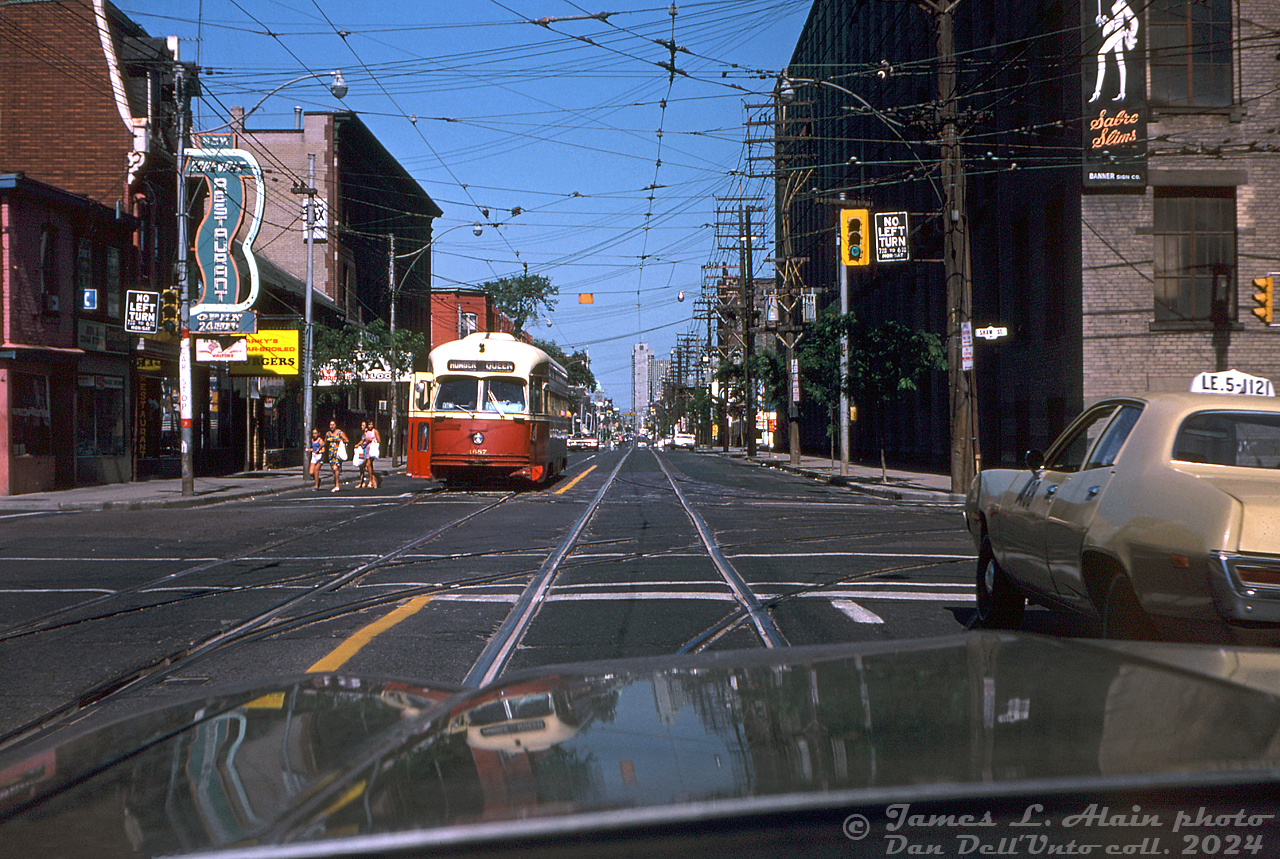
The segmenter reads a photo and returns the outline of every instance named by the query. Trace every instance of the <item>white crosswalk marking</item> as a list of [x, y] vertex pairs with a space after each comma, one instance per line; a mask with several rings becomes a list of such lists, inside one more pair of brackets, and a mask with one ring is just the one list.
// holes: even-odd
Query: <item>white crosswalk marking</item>
[[850, 600], [844, 599], [834, 599], [830, 601], [833, 606], [855, 622], [871, 624], [883, 624], [884, 620], [877, 614]]

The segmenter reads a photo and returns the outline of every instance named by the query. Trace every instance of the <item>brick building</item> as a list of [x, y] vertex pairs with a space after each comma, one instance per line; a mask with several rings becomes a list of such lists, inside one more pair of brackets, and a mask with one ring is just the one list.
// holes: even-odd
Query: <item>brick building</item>
[[[242, 109], [233, 107], [232, 127], [241, 148], [253, 152], [262, 166], [267, 187], [262, 228], [256, 244], [259, 254], [284, 271], [303, 280], [307, 264], [305, 195], [297, 192], [308, 186], [308, 155], [314, 155], [317, 225], [314, 245], [313, 282], [316, 293], [315, 324], [363, 326], [375, 320], [390, 321], [392, 257], [394, 251], [397, 327], [425, 334], [431, 346], [431, 303], [430, 296], [432, 226], [442, 211], [354, 113], [339, 111], [297, 111], [293, 127], [285, 129], [246, 128]], [[389, 417], [377, 407], [390, 396], [388, 383], [363, 384], [342, 406], [318, 405], [317, 420], [322, 426], [333, 416], [348, 424], [368, 416], [376, 418], [384, 435], [389, 432]], [[285, 446], [299, 446], [292, 429], [302, 426], [297, 396], [285, 396], [280, 423]], [[407, 384], [400, 384], [401, 415], [407, 414]], [[293, 304], [296, 319], [302, 308], [301, 293]]]
[[[958, 118], [967, 183], [964, 217], [970, 236], [973, 326], [1007, 327], [1009, 337], [975, 344], [978, 437], [984, 466], [1015, 463], [1027, 448], [1043, 448], [1084, 405], [1107, 394], [1186, 389], [1199, 372], [1233, 368], [1280, 382], [1280, 327], [1269, 328], [1251, 314], [1251, 280], [1280, 267], [1280, 106], [1274, 94], [1280, 8], [1267, 0], [1161, 0], [1128, 6], [1001, 1], [958, 5], [954, 18]], [[794, 256], [800, 258], [803, 285], [837, 295], [834, 207], [822, 204], [842, 192], [878, 211], [910, 213], [912, 262], [851, 269], [852, 308], [867, 321], [891, 319], [946, 335], [948, 314], [944, 285], [935, 22], [918, 7], [886, 0], [817, 0], [793, 54], [789, 75], [839, 85], [798, 84], [795, 101], [779, 108], [785, 157], [779, 172], [805, 176], [804, 189], [783, 200]], [[937, 373], [917, 392], [885, 405], [861, 404], [854, 432], [854, 454], [873, 457], [882, 446], [890, 459], [947, 468], [950, 432], [947, 378]], [[806, 446], [821, 446], [825, 419], [809, 415]]]
[[479, 288], [458, 287], [433, 289], [431, 295], [431, 344], [433, 348], [444, 343], [459, 339], [477, 331], [509, 333], [528, 342], [531, 338], [527, 333], [517, 330], [511, 321], [496, 309], [490, 296]]
[[[142, 349], [123, 331], [125, 290], [158, 291], [173, 284], [176, 237], [175, 120], [173, 78], [177, 45], [150, 36], [104, 0], [35, 1], [0, 6], [0, 170], [26, 177], [13, 185], [23, 200], [61, 201], [50, 210], [47, 250], [59, 260], [57, 269], [45, 269], [66, 296], [39, 310], [39, 341], [70, 350], [49, 378], [51, 386], [67, 370], [75, 383], [54, 406], [69, 410], [59, 428], [78, 440], [74, 461], [56, 460], [54, 485], [121, 481], [177, 470], [177, 435], [163, 429], [172, 424], [177, 371], [176, 345], [159, 339], [146, 339]], [[110, 425], [109, 442], [86, 441], [99, 432], [83, 423], [93, 419]], [[123, 423], [94, 417], [100, 404], [110, 400], [109, 413], [123, 412]], [[4, 354], [14, 354], [30, 343], [5, 340]], [[10, 251], [31, 263], [31, 248], [13, 247]], [[3, 308], [13, 326], [20, 307]], [[129, 242], [120, 243], [120, 230], [129, 230]]]
[[[0, 353], [0, 496], [46, 490], [79, 484], [128, 481], [131, 469], [126, 422], [130, 364], [114, 353], [128, 350], [128, 343], [115, 343], [106, 301], [120, 301], [119, 285], [134, 278], [133, 222], [110, 208], [18, 174], [0, 174], [0, 226], [5, 240], [0, 246], [0, 326], [4, 335]], [[98, 290], [104, 299], [96, 311], [83, 309], [85, 290]], [[82, 307], [79, 313], [71, 311], [78, 299]]]

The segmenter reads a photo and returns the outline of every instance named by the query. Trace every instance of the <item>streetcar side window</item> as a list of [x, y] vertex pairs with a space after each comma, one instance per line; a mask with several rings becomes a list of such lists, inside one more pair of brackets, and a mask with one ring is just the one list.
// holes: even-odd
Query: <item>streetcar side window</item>
[[478, 382], [475, 378], [461, 377], [442, 381], [439, 385], [436, 397], [436, 408], [440, 410], [469, 411], [475, 411], [477, 406]]
[[530, 413], [535, 415], [544, 413], [544, 398], [543, 383], [539, 380], [535, 378], [531, 380], [530, 392]]
[[499, 411], [503, 413], [523, 413], [525, 409], [525, 388], [524, 381], [519, 379], [499, 378], [492, 378], [484, 380], [485, 389], [483, 409], [487, 411]]

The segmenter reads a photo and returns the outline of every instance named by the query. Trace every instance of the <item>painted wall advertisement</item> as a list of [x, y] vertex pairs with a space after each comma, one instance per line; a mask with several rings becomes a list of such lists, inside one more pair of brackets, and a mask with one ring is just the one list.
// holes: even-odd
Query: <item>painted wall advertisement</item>
[[[205, 216], [195, 235], [195, 251], [201, 284], [199, 298], [190, 309], [190, 329], [198, 333], [251, 333], [256, 327], [252, 308], [257, 298], [260, 281], [253, 245], [261, 225], [264, 206], [264, 183], [261, 169], [253, 153], [236, 147], [234, 134], [198, 134], [198, 147], [186, 151], [185, 176], [205, 180], [208, 197]], [[238, 253], [234, 252], [234, 243], [244, 222], [248, 195], [247, 181], [253, 181], [253, 210]]]
[[1085, 36], [1082, 71], [1083, 123], [1083, 183], [1085, 188], [1104, 189], [1144, 190], [1147, 182], [1146, 78], [1146, 40], [1142, 19], [1126, 0], [1084, 0], [1081, 5], [1082, 29]]

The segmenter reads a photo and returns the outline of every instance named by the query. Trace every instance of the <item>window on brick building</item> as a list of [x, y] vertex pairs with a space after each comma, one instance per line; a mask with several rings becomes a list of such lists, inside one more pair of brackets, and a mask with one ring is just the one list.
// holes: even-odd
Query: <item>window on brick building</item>
[[51, 224], [46, 224], [41, 227], [40, 240], [39, 263], [39, 281], [42, 294], [46, 296], [57, 295], [58, 290], [56, 241], [57, 237], [56, 228]]
[[121, 262], [119, 249], [115, 247], [107, 247], [105, 258], [105, 266], [103, 274], [103, 284], [105, 292], [107, 314], [113, 319], [119, 320], [121, 316]]
[[1148, 10], [1151, 88], [1151, 104], [1172, 107], [1221, 107], [1231, 105], [1232, 67], [1231, 32], [1231, 0], [1153, 0]]
[[1236, 299], [1235, 188], [1156, 188], [1154, 203], [1154, 317], [1157, 322], [1233, 322], [1237, 317]]
[[75, 275], [77, 294], [77, 305], [82, 313], [95, 313], [101, 309], [100, 294], [97, 283], [97, 273], [95, 247], [92, 240], [87, 237], [79, 237], [76, 242]]

